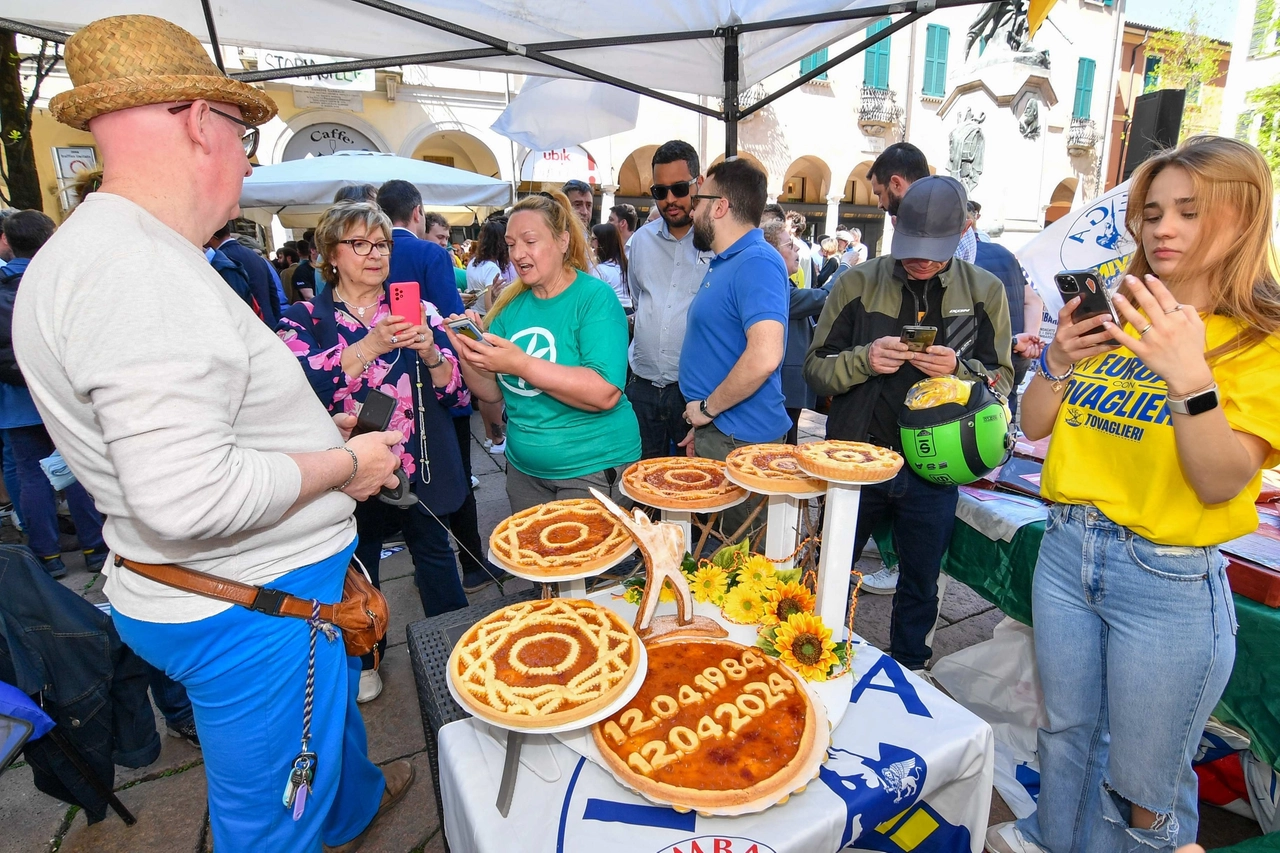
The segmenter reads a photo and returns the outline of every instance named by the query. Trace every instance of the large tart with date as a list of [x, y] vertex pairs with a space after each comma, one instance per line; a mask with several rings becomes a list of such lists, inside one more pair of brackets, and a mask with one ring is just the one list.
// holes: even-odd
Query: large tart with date
[[619, 699], [636, 676], [641, 658], [639, 640], [631, 626], [609, 609], [586, 600], [556, 598], [516, 603], [498, 610], [472, 627], [455, 645], [447, 667], [449, 677], [464, 707], [475, 715], [500, 726], [527, 728], [553, 727], [585, 719]]
[[813, 751], [825, 752], [829, 736], [825, 714], [793, 672], [759, 650], [726, 640], [682, 638], [648, 645], [648, 669], [641, 689], [625, 708], [593, 726], [593, 736], [606, 765], [621, 783], [655, 801], [698, 811], [742, 813], [775, 804], [805, 786], [817, 772], [822, 757]]
[[903, 465], [903, 457], [893, 450], [868, 443], [832, 440], [828, 440], [799, 445], [796, 450], [797, 459], [802, 470], [813, 476], [840, 482], [876, 482], [889, 479], [896, 475]]
[[787, 444], [755, 444], [738, 448], [729, 453], [726, 459], [726, 467], [730, 477], [736, 482], [753, 490], [765, 493], [806, 494], [820, 494], [826, 490], [826, 482], [810, 477], [800, 468], [796, 458], [796, 446]]
[[718, 460], [683, 456], [679, 457], [663, 457], [641, 460], [628, 467], [623, 474], [623, 487], [631, 498], [646, 505], [669, 510], [708, 510], [746, 499], [746, 491], [728, 479], [725, 473], [725, 463]]
[[495, 560], [510, 570], [523, 574], [555, 576], [575, 572], [588, 572], [610, 566], [633, 549], [634, 543], [627, 531], [595, 500], [571, 499], [544, 503], [508, 517], [495, 528], [490, 537], [490, 549]]

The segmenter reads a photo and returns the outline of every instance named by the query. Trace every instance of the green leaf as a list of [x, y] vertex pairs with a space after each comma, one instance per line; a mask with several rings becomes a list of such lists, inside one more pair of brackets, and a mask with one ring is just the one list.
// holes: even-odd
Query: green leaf
[[749, 540], [745, 539], [735, 545], [724, 546], [711, 557], [711, 563], [727, 571], [732, 571], [737, 561], [735, 554], [741, 553], [745, 558], [749, 553]]
[[799, 567], [788, 570], [775, 570], [775, 574], [781, 583], [799, 583], [802, 577], [802, 571]]
[[776, 627], [768, 627], [760, 630], [757, 637], [755, 645], [767, 654], [775, 658], [780, 656], [780, 652], [776, 648]]

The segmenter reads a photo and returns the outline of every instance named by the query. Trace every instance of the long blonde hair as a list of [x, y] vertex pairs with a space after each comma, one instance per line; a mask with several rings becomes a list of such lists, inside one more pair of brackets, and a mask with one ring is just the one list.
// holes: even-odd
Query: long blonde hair
[[[539, 213], [554, 236], [558, 238], [565, 233], [570, 237], [563, 259], [565, 270], [574, 269], [587, 272], [589, 268], [585, 230], [575, 214], [566, 195], [558, 190], [550, 193], [529, 196], [519, 201], [511, 210], [511, 215], [523, 211], [533, 211]], [[510, 302], [530, 288], [522, 279], [518, 279], [506, 286], [486, 315], [486, 327]]]
[[[1206, 353], [1211, 361], [1249, 347], [1280, 331], [1280, 266], [1272, 239], [1272, 179], [1264, 158], [1254, 146], [1222, 136], [1201, 135], [1190, 138], [1176, 148], [1158, 153], [1140, 165], [1131, 178], [1125, 225], [1138, 245], [1126, 272], [1139, 278], [1153, 272], [1142, 244], [1144, 209], [1152, 181], [1164, 169], [1175, 166], [1184, 169], [1191, 178], [1201, 228], [1195, 244], [1184, 255], [1183, 268], [1163, 279], [1166, 285], [1205, 275], [1210, 276], [1210, 312], [1236, 319], [1245, 326], [1234, 339]], [[1229, 228], [1234, 235], [1222, 256], [1210, 259], [1206, 252], [1220, 229]], [[1193, 267], [1185, 266], [1192, 258], [1199, 260]]]

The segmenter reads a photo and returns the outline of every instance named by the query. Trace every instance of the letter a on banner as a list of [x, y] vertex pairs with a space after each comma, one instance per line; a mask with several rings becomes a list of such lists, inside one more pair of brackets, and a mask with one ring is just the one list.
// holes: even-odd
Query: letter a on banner
[[[921, 700], [900, 666], [887, 655], [883, 655], [876, 661], [854, 687], [851, 692], [850, 702], [856, 704], [867, 689], [878, 690], [895, 694], [899, 697], [908, 713], [917, 716], [932, 718], [931, 714]], [[874, 684], [872, 679], [882, 673], [887, 676], [892, 685]]]

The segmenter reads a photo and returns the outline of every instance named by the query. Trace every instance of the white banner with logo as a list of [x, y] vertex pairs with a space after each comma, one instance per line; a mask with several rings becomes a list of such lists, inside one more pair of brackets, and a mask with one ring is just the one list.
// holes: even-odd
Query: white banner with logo
[[1015, 253], [1045, 305], [1040, 333], [1044, 340], [1051, 340], [1056, 330], [1057, 318], [1063, 303], [1054, 281], [1054, 275], [1065, 270], [1095, 270], [1109, 290], [1114, 290], [1119, 284], [1136, 245], [1125, 227], [1129, 185], [1126, 181], [1083, 207], [1072, 211], [1048, 227]]
[[509, 814], [504, 820], [494, 807], [505, 758], [505, 733], [472, 718], [450, 724], [440, 730], [440, 782], [448, 844], [455, 853], [509, 853], [512, 849], [580, 853], [624, 850], [633, 853], [826, 853], [844, 849], [888, 853], [981, 853], [989, 812], [993, 779], [994, 741], [990, 726], [871, 646], [857, 646], [849, 710], [833, 734], [826, 763], [807, 789], [763, 813], [733, 818], [699, 816], [652, 803], [618, 784], [609, 773], [549, 736], [528, 736]]
[[[375, 72], [372, 68], [352, 71], [324, 74], [295, 78], [287, 78], [279, 82], [311, 87], [317, 87], [355, 91], [374, 91], [376, 84]], [[349, 60], [343, 58], [265, 49], [256, 49], [259, 70], [300, 68]]]

